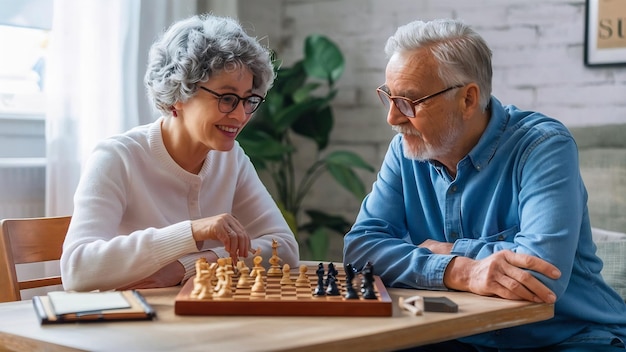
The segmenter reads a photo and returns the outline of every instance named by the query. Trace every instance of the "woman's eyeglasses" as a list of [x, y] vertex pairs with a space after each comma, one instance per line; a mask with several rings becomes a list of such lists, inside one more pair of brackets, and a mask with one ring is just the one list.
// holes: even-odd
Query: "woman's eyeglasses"
[[259, 107], [264, 100], [264, 98], [258, 95], [254, 94], [248, 97], [244, 98], [232, 93], [220, 94], [205, 87], [199, 85], [199, 88], [213, 95], [219, 99], [218, 104], [218, 108], [220, 112], [225, 113], [230, 113], [236, 109], [240, 101], [243, 101], [244, 111], [247, 114], [251, 114], [255, 112]]

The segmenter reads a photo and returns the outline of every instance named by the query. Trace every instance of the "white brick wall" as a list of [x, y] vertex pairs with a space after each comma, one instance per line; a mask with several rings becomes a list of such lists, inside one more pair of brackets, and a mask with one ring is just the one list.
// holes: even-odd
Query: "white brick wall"
[[[493, 58], [494, 71], [493, 92], [504, 104], [514, 104], [521, 108], [540, 111], [560, 120], [569, 126], [626, 123], [626, 66], [615, 68], [587, 68], [583, 63], [585, 20], [585, 0], [420, 0], [282, 0], [262, 1], [240, 0], [240, 19], [254, 24], [258, 36], [267, 35], [284, 62], [288, 64], [302, 57], [302, 41], [308, 34], [317, 33], [326, 35], [339, 45], [347, 60], [346, 72], [338, 84], [340, 93], [334, 103], [336, 120], [332, 138], [333, 147], [355, 150], [376, 167], [380, 164], [392, 134], [385, 120], [385, 112], [373, 90], [384, 81], [385, 56], [383, 50], [386, 40], [398, 26], [417, 19], [424, 20], [445, 17], [459, 18], [473, 26], [487, 41], [494, 53]], [[355, 218], [359, 204], [345, 192], [337, 191], [331, 183], [319, 181], [318, 188], [306, 203]], [[368, 187], [375, 178], [374, 174], [365, 174]]]

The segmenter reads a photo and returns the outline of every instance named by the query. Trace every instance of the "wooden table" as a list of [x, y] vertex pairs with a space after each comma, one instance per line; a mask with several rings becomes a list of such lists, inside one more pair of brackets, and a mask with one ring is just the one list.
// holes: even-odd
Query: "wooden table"
[[[504, 328], [548, 319], [553, 316], [553, 305], [489, 298], [468, 293], [389, 289], [394, 304], [392, 317], [338, 317], [178, 316], [174, 314], [174, 300], [181, 287], [141, 290], [148, 302], [157, 309], [158, 320], [150, 321], [69, 324], [40, 326], [34, 312], [31, 301], [0, 303], [0, 350], [31, 351], [65, 351], [88, 350], [111, 351], [254, 351], [262, 350], [283, 351], [323, 351], [330, 350], [353, 351], [372, 351], [389, 350], [443, 341]], [[398, 298], [419, 295], [426, 296], [446, 296], [458, 304], [459, 313], [438, 313], [426, 312], [421, 316], [413, 316], [398, 308]]]

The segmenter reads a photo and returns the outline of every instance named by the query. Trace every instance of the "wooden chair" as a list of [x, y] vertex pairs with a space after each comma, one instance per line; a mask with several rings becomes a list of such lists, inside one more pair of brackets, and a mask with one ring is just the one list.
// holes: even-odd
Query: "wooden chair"
[[19, 281], [16, 272], [16, 264], [43, 262], [61, 259], [62, 247], [69, 225], [71, 216], [59, 217], [24, 218], [18, 219], [5, 219], [0, 222], [0, 302], [17, 301], [21, 300], [21, 290], [62, 284], [60, 276], [50, 277]]

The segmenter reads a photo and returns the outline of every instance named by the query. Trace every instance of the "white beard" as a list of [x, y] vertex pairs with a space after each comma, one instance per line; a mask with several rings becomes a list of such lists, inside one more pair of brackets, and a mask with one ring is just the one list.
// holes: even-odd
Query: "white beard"
[[[396, 125], [392, 126], [392, 130], [403, 135], [403, 149], [404, 157], [409, 159], [421, 161], [436, 160], [441, 156], [445, 156], [453, 150], [454, 145], [461, 133], [461, 129], [459, 124], [455, 122], [454, 115], [451, 111], [446, 117], [446, 124], [450, 128], [443, 130], [437, 138], [432, 138], [432, 142], [426, 142], [423, 138], [421, 133], [410, 124]], [[415, 137], [419, 138], [419, 142], [415, 143]], [[405, 138], [409, 136], [412, 138]]]

